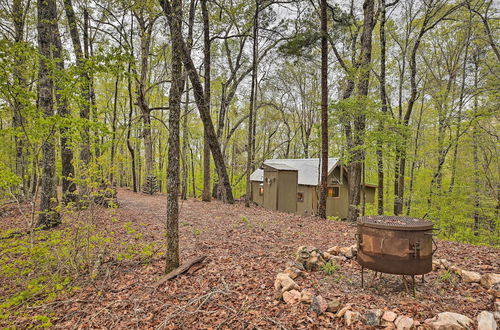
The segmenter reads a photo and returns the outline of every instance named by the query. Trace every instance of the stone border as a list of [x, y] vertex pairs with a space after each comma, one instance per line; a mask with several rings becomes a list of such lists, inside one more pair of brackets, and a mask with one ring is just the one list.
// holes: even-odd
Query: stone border
[[[335, 299], [328, 301], [320, 295], [315, 295], [314, 290], [307, 288], [301, 289], [295, 280], [307, 272], [319, 270], [329, 261], [340, 263], [356, 257], [357, 253], [357, 245], [345, 247], [334, 246], [325, 252], [311, 246], [301, 246], [297, 249], [295, 261], [288, 261], [284, 272], [277, 274], [274, 284], [276, 290], [280, 290], [279, 298], [287, 304], [305, 303], [310, 305], [310, 310], [318, 315], [324, 314], [332, 318], [343, 318], [346, 326], [350, 326], [360, 321], [369, 326], [400, 330], [421, 329], [471, 329], [475, 324], [473, 320], [464, 315], [451, 312], [444, 312], [426, 320], [422, 323], [407, 316], [397, 314], [389, 310], [373, 309], [368, 310], [362, 315], [358, 312], [353, 310], [351, 303], [342, 304], [339, 300]], [[465, 283], [480, 283], [496, 300], [494, 304], [495, 308], [494, 312], [483, 311], [477, 315], [477, 329], [484, 330], [497, 330], [496, 320], [500, 320], [500, 274], [490, 273], [482, 275], [476, 272], [461, 269], [445, 259], [433, 259], [433, 271], [441, 270], [456, 272]]]

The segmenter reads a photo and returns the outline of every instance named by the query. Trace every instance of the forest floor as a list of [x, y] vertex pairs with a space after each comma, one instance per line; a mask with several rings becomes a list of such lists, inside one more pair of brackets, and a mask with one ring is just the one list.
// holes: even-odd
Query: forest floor
[[[184, 328], [248, 328], [252, 329], [285, 328], [344, 328], [343, 320], [313, 313], [306, 304], [288, 305], [278, 299], [273, 284], [277, 273], [283, 271], [287, 262], [293, 260], [296, 249], [302, 245], [314, 246], [324, 251], [335, 245], [347, 246], [355, 243], [353, 227], [346, 223], [269, 211], [255, 206], [246, 209], [241, 203], [226, 205], [216, 201], [207, 203], [192, 199], [182, 202], [180, 209], [180, 238], [181, 262], [196, 256], [207, 256], [202, 268], [190, 274], [185, 274], [157, 286], [164, 273], [164, 261], [160, 253], [165, 245], [164, 226], [166, 215], [166, 199], [164, 195], [148, 195], [121, 189], [118, 194], [119, 208], [113, 210], [100, 208], [97, 220], [114, 233], [114, 243], [155, 242], [154, 254], [149, 262], [138, 262], [133, 259], [104, 261], [96, 278], [87, 282], [74, 292], [60, 295], [53, 301], [25, 311], [29, 313], [52, 315], [52, 322], [56, 328]], [[353, 260], [342, 264], [334, 274], [328, 275], [322, 271], [312, 272], [296, 280], [301, 288], [311, 288], [328, 300], [336, 298], [345, 303], [352, 303], [354, 310], [361, 312], [369, 308], [387, 309], [422, 322], [440, 312], [449, 311], [461, 313], [473, 318], [482, 310], [492, 310], [492, 300], [481, 285], [464, 283], [453, 275], [434, 272], [426, 275], [424, 284], [419, 279], [416, 297], [406, 292], [399, 276], [387, 275], [370, 283], [373, 274], [366, 272], [364, 290], [360, 285], [360, 266]], [[481, 272], [500, 272], [499, 250], [495, 248], [469, 245], [445, 241], [438, 241], [437, 257], [447, 259], [461, 268]], [[10, 226], [16, 226], [16, 221], [11, 219]], [[130, 238], [131, 227], [136, 235]], [[2, 229], [8, 227], [3, 220]]]

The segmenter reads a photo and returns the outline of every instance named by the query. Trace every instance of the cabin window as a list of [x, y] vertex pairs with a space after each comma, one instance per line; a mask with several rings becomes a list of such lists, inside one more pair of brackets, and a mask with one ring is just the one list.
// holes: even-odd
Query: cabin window
[[264, 189], [263, 184], [260, 184], [259, 189], [259, 195], [262, 196], [263, 196], [264, 192]]
[[327, 193], [327, 197], [338, 198], [340, 194], [340, 188], [338, 187], [328, 187]]
[[297, 195], [297, 202], [303, 202], [304, 200], [304, 193], [302, 192], [298, 192]]

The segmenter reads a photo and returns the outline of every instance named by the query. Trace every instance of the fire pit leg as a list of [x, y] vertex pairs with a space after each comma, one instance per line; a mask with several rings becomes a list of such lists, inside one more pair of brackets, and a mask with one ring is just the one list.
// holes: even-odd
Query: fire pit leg
[[372, 287], [375, 281], [377, 276], [379, 273], [377, 272], [375, 272], [370, 284], [369, 283], [369, 287]]
[[415, 275], [412, 275], [412, 281], [413, 295], [414, 299], [416, 296], [416, 286], [415, 279]]
[[361, 286], [363, 289], [364, 285], [364, 268], [362, 265], [361, 270]]
[[409, 290], [407, 282], [405, 275], [401, 275], [402, 277], [402, 279], [405, 289], [406, 292], [409, 293]]
[[422, 277], [421, 281], [423, 282], [421, 283], [425, 283], [424, 276], [425, 276], [423, 273]]

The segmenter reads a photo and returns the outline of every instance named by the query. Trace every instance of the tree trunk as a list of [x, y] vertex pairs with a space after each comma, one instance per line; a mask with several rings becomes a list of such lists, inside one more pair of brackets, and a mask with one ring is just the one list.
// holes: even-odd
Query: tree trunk
[[[51, 49], [54, 45], [54, 35], [57, 28], [57, 12], [55, 0], [38, 0], [37, 7], [38, 18], [37, 25], [39, 53], [40, 53], [39, 62], [38, 83], [39, 105], [43, 113], [43, 118], [49, 118], [54, 116], [54, 106], [53, 91], [54, 87], [53, 74], [49, 68], [51, 59], [53, 59]], [[42, 170], [40, 212], [38, 220], [38, 225], [45, 228], [50, 228], [56, 226], [61, 223], [61, 218], [57, 209], [58, 203], [56, 187], [55, 140], [54, 131], [54, 126], [51, 126], [42, 144]]]
[[153, 146], [151, 130], [151, 117], [150, 112], [148, 107], [145, 108], [140, 106], [139, 107], [141, 110], [143, 122], [143, 129], [144, 151], [145, 173], [145, 177], [154, 176], [153, 153]]
[[[140, 47], [141, 51], [140, 55], [141, 61], [141, 67], [137, 89], [137, 103], [142, 115], [143, 125], [144, 154], [145, 174], [145, 178], [153, 177], [154, 175], [153, 145], [151, 123], [151, 113], [146, 96], [146, 90], [148, 82], [149, 61], [153, 23], [151, 22], [147, 23], [142, 15], [136, 15], [139, 24], [140, 42]], [[150, 190], [150, 187], [145, 187], [146, 191]], [[148, 185], [148, 180], [145, 180], [145, 185]]]
[[188, 180], [189, 173], [188, 172], [188, 154], [187, 156], [188, 148], [188, 139], [189, 135], [188, 128], [189, 103], [189, 85], [187, 77], [183, 80], [185, 81], [186, 87], [185, 105], [184, 110], [182, 128], [182, 176], [181, 193], [181, 197], [183, 200], [187, 200]]
[[[437, 3], [430, 3], [425, 5], [425, 12], [420, 28], [413, 45], [410, 57], [410, 96], [405, 114], [402, 117], [402, 109], [400, 104], [400, 122], [406, 130], [409, 126], [409, 123], [414, 106], [419, 96], [418, 92], [417, 71], [417, 52], [421, 43], [424, 34], [436, 26], [441, 21], [456, 10], [460, 5], [453, 6], [437, 19], [432, 20], [442, 8], [435, 5]], [[395, 216], [401, 214], [403, 210], [403, 206], [405, 186], [405, 174], [408, 138], [407, 134], [402, 134], [401, 139], [401, 145], [397, 147], [396, 154], [396, 163], [395, 180], [394, 212]]]
[[[361, 197], [362, 163], [363, 164], [365, 155], [364, 146], [364, 139], [366, 123], [366, 116], [362, 110], [355, 116], [354, 121], [352, 139], [352, 147], [350, 148], [351, 158], [351, 162], [349, 165], [348, 181], [349, 187], [349, 208], [348, 217], [350, 221], [355, 221], [359, 215], [359, 208]], [[368, 94], [372, 45], [372, 33], [374, 25], [374, 0], [365, 0], [363, 5], [364, 17], [363, 32], [361, 36], [361, 49], [359, 65], [360, 75], [358, 86], [358, 95], [362, 98], [362, 102], [366, 102], [366, 98]]]
[[114, 165], [116, 150], [116, 133], [117, 113], [118, 99], [119, 89], [120, 73], [117, 74], [115, 81], [114, 91], [113, 106], [113, 110], [111, 124], [112, 135], [111, 140], [110, 166], [109, 172], [110, 170], [109, 178], [110, 184], [114, 186], [115, 184], [115, 177], [116, 169]]
[[[386, 39], [385, 35], [386, 13], [386, 5], [385, 0], [381, 0], [380, 3], [381, 8], [380, 9], [380, 90], [381, 112], [385, 116], [387, 112], [386, 77]], [[377, 210], [379, 215], [384, 214], [384, 167], [383, 148], [383, 144], [380, 138], [377, 138], [377, 145], [376, 153], [377, 157], [377, 174], [378, 178], [377, 199]], [[378, 124], [378, 130], [380, 135], [384, 130], [384, 119], [382, 118]]]
[[[86, 121], [90, 120], [90, 108], [91, 100], [89, 75], [87, 70], [85, 67], [85, 61], [83, 49], [81, 44], [74, 10], [72, 0], [64, 0], [64, 7], [66, 15], [76, 61], [79, 68], [80, 76], [81, 92], [83, 100], [82, 104], [80, 104], [80, 117]], [[90, 149], [90, 137], [88, 131], [88, 126], [86, 122], [80, 132], [82, 140], [80, 154], [80, 160], [82, 163], [82, 171], [85, 172], [88, 168], [91, 156]], [[87, 185], [82, 183], [80, 186], [80, 195], [84, 196], [88, 194], [88, 190]], [[86, 175], [84, 174], [81, 179], [85, 179]], [[86, 33], [84, 30], [84, 36]]]
[[[474, 185], [473, 206], [474, 210], [473, 213], [473, 228], [474, 236], [479, 236], [480, 218], [480, 188], [479, 165], [478, 147], [479, 137], [478, 124], [474, 123], [472, 134], [473, 152], [473, 169], [474, 171], [473, 176], [474, 180], [473, 181]], [[474, 57], [475, 70], [474, 71], [474, 89], [477, 90], [479, 81], [478, 75], [479, 67], [479, 55], [476, 53]], [[475, 118], [477, 116], [478, 104], [478, 96], [479, 95], [475, 94], [474, 99], [473, 110], [473, 114]]]
[[[183, 136], [182, 145], [182, 176], [181, 197], [183, 200], [187, 200], [188, 190], [189, 166], [188, 161], [188, 149], [189, 131], [188, 127], [189, 109], [189, 100], [190, 102], [189, 93], [189, 81], [186, 73], [184, 71], [185, 91], [186, 92], [185, 101], [184, 114], [182, 128], [182, 138]], [[194, 0], [190, 0], [189, 17], [189, 21], [187, 41], [187, 45], [189, 49], [189, 52], [191, 52], [192, 44], [194, 20], [195, 16], [195, 9], [196, 1]]]
[[[211, 47], [209, 25], [209, 19], [206, 0], [202, 0], [201, 3], [203, 22], [204, 55], [204, 100], [206, 108], [209, 114], [211, 105], [210, 95], [210, 86], [211, 54], [210, 45]], [[211, 189], [210, 148], [206, 131], [204, 134], [203, 147], [203, 187], [202, 200], [206, 202], [211, 202]]]
[[15, 62], [13, 69], [13, 73], [14, 83], [19, 90], [14, 92], [13, 103], [13, 127], [16, 133], [14, 137], [15, 151], [15, 174], [22, 179], [23, 184], [19, 195], [26, 195], [29, 190], [29, 182], [27, 179], [27, 150], [25, 147], [26, 139], [20, 134], [23, 126], [24, 93], [27, 89], [26, 80], [23, 75], [24, 66], [26, 61], [25, 55], [23, 54], [24, 48], [25, 9], [27, 9], [23, 4], [23, 0], [13, 0], [12, 7], [12, 11], [14, 30], [14, 40], [16, 45]]
[[[127, 128], [127, 137], [126, 139], [127, 145], [131, 158], [130, 163], [131, 161], [132, 181], [133, 191], [138, 192], [137, 178], [136, 167], [136, 163], [135, 150], [132, 144], [131, 139], [132, 119], [134, 106], [133, 105], [132, 87], [131, 76], [131, 67], [132, 65], [129, 61], [128, 66], [128, 72], [127, 79], [128, 87], [127, 85], [128, 92], [129, 108]], [[133, 28], [130, 32], [132, 33]]]
[[250, 177], [252, 173], [252, 161], [253, 143], [254, 139], [253, 135], [254, 131], [253, 126], [255, 107], [255, 103], [257, 72], [258, 41], [259, 7], [259, 1], [255, 0], [255, 8], [253, 24], [253, 31], [252, 66], [251, 85], [249, 105], [248, 136], [247, 143], [246, 177], [246, 185], [245, 206], [249, 208], [252, 195]]
[[327, 0], [321, 0], [321, 171], [320, 194], [318, 213], [319, 217], [326, 219], [327, 187], [328, 165], [328, 65], [327, 16]]
[[[409, 189], [408, 198], [406, 204], [406, 215], [409, 216], [411, 212], [411, 209], [413, 197], [414, 184], [415, 176], [415, 172], [417, 160], [419, 145], [423, 112], [425, 99], [426, 98], [422, 97], [421, 105], [416, 130], [414, 143], [415, 147], [414, 148], [413, 159], [411, 165], [410, 172]], [[423, 90], [425, 90], [426, 81], [424, 80]]]
[[[75, 193], [76, 189], [76, 185], [74, 182], [74, 176], [73, 153], [68, 138], [68, 124], [66, 121], [60, 129], [60, 136], [62, 184], [62, 197], [63, 203], [75, 202], [77, 201], [77, 197]], [[61, 84], [63, 80], [58, 79], [55, 84], [56, 93], [55, 93], [58, 112], [61, 117], [70, 120], [71, 114], [66, 97], [62, 95], [63, 91]], [[53, 54], [54, 58], [57, 62], [57, 67], [61, 74], [64, 72], [64, 60], [62, 54], [63, 50], [58, 28], [56, 25], [54, 33], [54, 41]]]
[[[91, 38], [91, 34], [90, 17], [87, 5], [83, 10], [83, 33], [84, 55], [85, 59], [89, 61], [93, 55], [93, 38]], [[89, 109], [91, 109], [91, 115], [89, 112], [89, 118], [91, 122], [98, 122], [98, 116], [94, 86], [94, 73], [92, 67], [86, 68], [88, 71], [88, 85], [87, 89], [88, 93], [88, 97]], [[100, 169], [102, 177], [102, 168], [98, 160], [101, 154], [101, 146], [104, 142], [100, 136], [99, 128], [95, 127], [90, 136], [89, 142], [89, 146], [91, 146], [93, 141], [94, 153], [97, 167]], [[89, 156], [92, 157], [91, 151]]]
[[167, 188], [168, 192], [167, 199], [167, 215], [166, 228], [167, 242], [166, 263], [165, 272], [168, 273], [179, 266], [179, 248], [178, 225], [179, 210], [178, 206], [179, 184], [179, 163], [180, 141], [179, 137], [180, 111], [180, 104], [184, 82], [182, 78], [182, 63], [178, 55], [180, 51], [180, 46], [182, 39], [182, 0], [172, 0], [172, 14], [170, 18], [170, 24], [172, 43], [172, 80], [170, 92], [169, 107], [170, 112], [169, 115], [168, 164], [167, 172], [168, 180]]
[[[231, 204], [234, 203], [234, 200], [231, 187], [224, 160], [211, 118], [210, 112], [205, 101], [205, 94], [196, 69], [185, 43], [181, 36], [180, 41], [180, 55], [184, 66], [188, 73], [193, 88], [195, 99], [204, 127], [207, 137], [218, 174], [223, 184], [224, 190], [224, 201]], [[162, 8], [168, 20], [170, 26], [172, 22], [172, 12], [169, 0], [159, 0]]]
[[460, 136], [461, 125], [462, 117], [462, 112], [464, 104], [465, 90], [466, 86], [467, 66], [469, 51], [471, 28], [471, 16], [469, 19], [469, 25], [466, 42], [463, 61], [461, 83], [458, 108], [456, 133], [455, 137], [452, 164], [450, 185], [449, 188], [449, 192], [452, 193], [454, 189], [456, 175], [456, 171], [458, 154], [458, 147]]
[[195, 165], [193, 151], [191, 147], [189, 148], [190, 152], [191, 168], [191, 177], [192, 193], [192, 197], [195, 198], [197, 197], [196, 190], [196, 184], [195, 169]]

